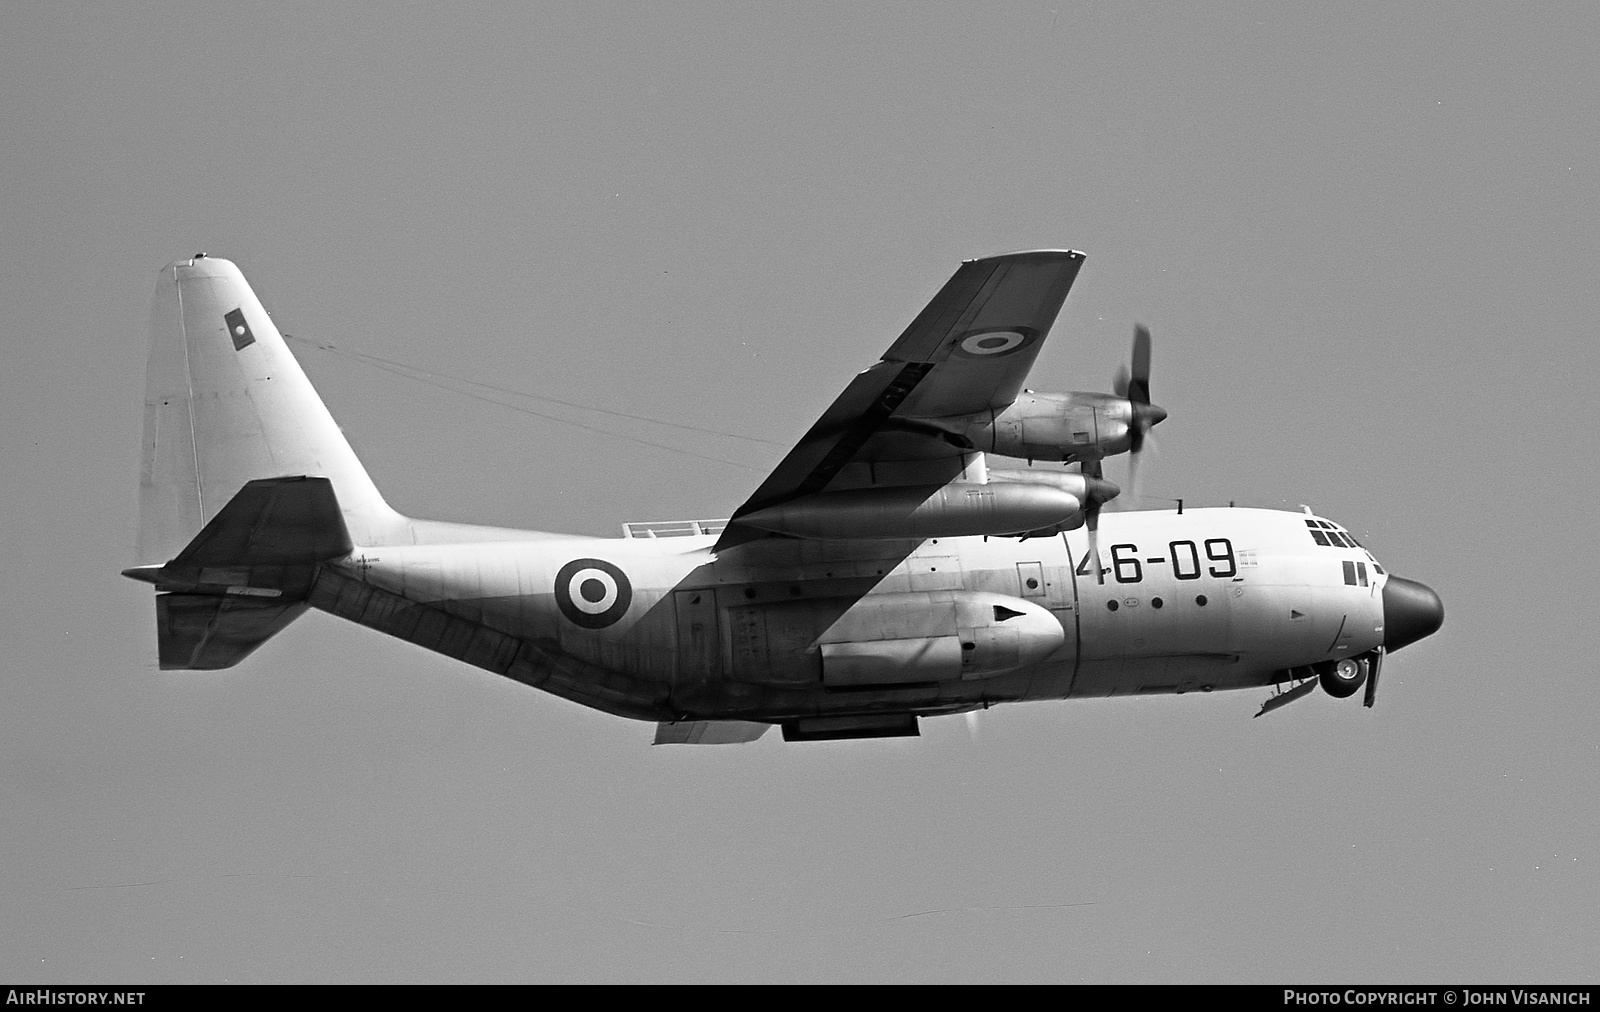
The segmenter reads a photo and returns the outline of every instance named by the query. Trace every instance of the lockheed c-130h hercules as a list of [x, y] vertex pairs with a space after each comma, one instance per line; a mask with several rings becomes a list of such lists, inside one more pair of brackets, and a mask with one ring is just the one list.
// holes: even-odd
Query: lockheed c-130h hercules
[[789, 741], [916, 735], [919, 719], [1017, 701], [1275, 687], [1261, 713], [1313, 691], [1373, 701], [1384, 656], [1441, 626], [1442, 603], [1425, 585], [1391, 575], [1337, 523], [1305, 513], [1240, 508], [1101, 512], [1120, 490], [1102, 476], [1104, 457], [1133, 452], [1167, 413], [1150, 402], [1148, 332], [1136, 331], [1132, 364], [1110, 393], [1035, 394], [1022, 386], [1085, 258], [1079, 251], [1040, 249], [965, 262], [876, 364], [858, 374], [748, 500], [723, 521], [626, 525], [624, 538], [603, 539], [411, 519], [386, 504], [237, 267], [202, 253], [165, 268], [156, 297], [145, 406], [139, 561], [126, 575], [155, 585], [160, 667], [208, 670], [230, 667], [312, 607], [600, 710], [657, 724], [657, 743], [751, 742], [775, 724]]

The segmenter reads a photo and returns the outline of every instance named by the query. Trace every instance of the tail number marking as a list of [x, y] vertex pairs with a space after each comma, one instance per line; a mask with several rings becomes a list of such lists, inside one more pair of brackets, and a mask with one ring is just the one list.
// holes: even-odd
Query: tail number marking
[[[1234, 577], [1238, 571], [1237, 557], [1229, 539], [1220, 538], [1204, 540], [1205, 562], [1201, 560], [1200, 548], [1194, 541], [1174, 541], [1168, 543], [1168, 557], [1153, 557], [1146, 559], [1146, 563], [1171, 563], [1173, 574], [1178, 580], [1196, 580], [1201, 578], [1203, 570], [1214, 578], [1225, 579]], [[1129, 543], [1110, 546], [1111, 567], [1105, 570], [1112, 575], [1119, 584], [1142, 582], [1143, 568], [1138, 558], [1138, 546]], [[1078, 576], [1090, 576], [1091, 558], [1086, 552], [1075, 571]]]

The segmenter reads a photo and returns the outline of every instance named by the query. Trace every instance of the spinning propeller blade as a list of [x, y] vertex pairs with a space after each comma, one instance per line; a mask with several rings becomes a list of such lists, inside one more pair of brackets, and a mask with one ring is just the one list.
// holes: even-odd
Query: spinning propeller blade
[[[1091, 497], [1085, 505], [1084, 515], [1089, 554], [1092, 559], [1098, 583], [1103, 585], [1105, 581], [1098, 548], [1098, 523], [1102, 502], [1096, 497]], [[1084, 460], [1081, 470], [1084, 475], [1092, 479], [1103, 480], [1103, 468], [1101, 459]]]
[[1150, 402], [1151, 335], [1149, 328], [1136, 323], [1130, 363], [1120, 366], [1113, 382], [1115, 392], [1129, 401], [1131, 410], [1129, 440], [1129, 497], [1124, 502], [1127, 507], [1137, 509], [1140, 503], [1139, 461], [1148, 435], [1153, 427], [1167, 417], [1167, 412]]
[[1132, 353], [1132, 362], [1130, 379], [1125, 396], [1136, 403], [1150, 404], [1149, 376], [1150, 375], [1151, 339], [1150, 330], [1141, 324], [1136, 324]]
[[1119, 370], [1115, 383], [1118, 394], [1125, 397], [1131, 402], [1132, 414], [1130, 438], [1132, 454], [1137, 455], [1142, 450], [1145, 437], [1153, 426], [1167, 417], [1167, 412], [1150, 402], [1151, 334], [1144, 325], [1136, 325], [1131, 358], [1131, 371], [1126, 366]]

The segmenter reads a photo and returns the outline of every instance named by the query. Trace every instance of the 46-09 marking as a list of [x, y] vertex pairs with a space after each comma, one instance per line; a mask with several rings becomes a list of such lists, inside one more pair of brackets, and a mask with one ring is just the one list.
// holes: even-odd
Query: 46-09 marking
[[[1216, 538], [1203, 541], [1204, 560], [1201, 554], [1202, 549], [1193, 541], [1173, 541], [1168, 543], [1168, 556], [1150, 556], [1141, 563], [1138, 546], [1130, 543], [1111, 545], [1110, 552], [1112, 567], [1105, 570], [1119, 583], [1142, 582], [1144, 565], [1171, 564], [1174, 577], [1179, 580], [1196, 580], [1207, 574], [1215, 578], [1232, 578], [1238, 573], [1237, 560], [1229, 538]], [[1090, 576], [1091, 557], [1086, 553], [1075, 572], [1080, 576]]]

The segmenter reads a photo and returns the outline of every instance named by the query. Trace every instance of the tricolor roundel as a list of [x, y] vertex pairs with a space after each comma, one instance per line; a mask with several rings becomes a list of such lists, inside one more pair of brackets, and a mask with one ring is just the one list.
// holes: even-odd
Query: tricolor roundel
[[955, 351], [959, 356], [971, 358], [985, 358], [1005, 355], [1029, 346], [1037, 340], [1039, 335], [1030, 328], [979, 330], [964, 336], [957, 341]]
[[631, 586], [625, 574], [616, 566], [600, 559], [584, 558], [571, 561], [562, 567], [556, 575], [554, 591], [558, 607], [564, 616], [578, 626], [591, 629], [604, 628], [617, 622], [626, 612], [631, 602]]

